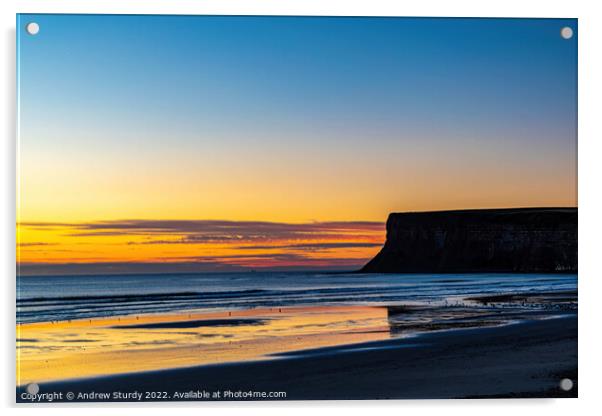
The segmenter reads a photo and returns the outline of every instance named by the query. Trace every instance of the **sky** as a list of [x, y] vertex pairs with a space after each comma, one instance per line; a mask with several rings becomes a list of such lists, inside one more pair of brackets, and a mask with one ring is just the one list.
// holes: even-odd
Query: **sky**
[[[384, 223], [390, 212], [477, 208], [577, 205], [577, 20], [569, 19], [310, 18], [286, 17], [22, 15], [18, 16], [18, 79], [19, 129], [18, 262], [22, 274], [230, 270], [306, 268], [319, 269], [357, 268], [377, 253], [385, 237]], [[25, 33], [25, 25], [34, 20], [41, 28], [36, 36]], [[573, 28], [574, 36], [565, 40], [559, 33], [566, 26]]]

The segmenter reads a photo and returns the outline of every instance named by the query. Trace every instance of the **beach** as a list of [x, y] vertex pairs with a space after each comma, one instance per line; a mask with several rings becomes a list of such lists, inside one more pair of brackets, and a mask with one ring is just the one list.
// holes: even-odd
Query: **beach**
[[[242, 281], [241, 274], [216, 278], [193, 276], [188, 281], [206, 289], [196, 292], [172, 293], [169, 286], [151, 285], [157, 277], [137, 277], [135, 281], [147, 284], [149, 293], [134, 296], [109, 284], [93, 296], [79, 294], [72, 285], [54, 289], [60, 297], [36, 296], [34, 289], [23, 290], [31, 296], [24, 297], [17, 327], [17, 401], [267, 400], [486, 397], [574, 397], [577, 393], [577, 296], [575, 275], [479, 275], [365, 276], [296, 274], [270, 275]], [[559, 389], [561, 379], [570, 378], [576, 386], [568, 393]], [[44, 289], [49, 285], [33, 279], [31, 287]], [[38, 395], [28, 395], [28, 385], [39, 386]], [[62, 280], [49, 278], [43, 282], [58, 283]], [[225, 292], [222, 286], [236, 286]]]
[[[165, 392], [165, 397], [144, 397], [140, 400], [166, 400], [176, 394], [188, 394], [192, 400], [199, 400], [198, 392], [221, 392], [222, 397], [212, 400], [229, 399], [223, 397], [224, 392], [284, 392], [286, 400], [319, 399], [486, 398], [493, 397], [577, 397], [577, 385], [569, 393], [559, 389], [559, 380], [565, 377], [577, 381], [577, 319], [573, 313], [558, 318], [525, 322], [496, 327], [434, 332], [411, 338], [370, 342], [345, 346], [304, 350], [278, 359], [192, 367], [188, 368], [91, 378], [41, 384], [40, 392], [62, 393], [63, 401], [68, 401], [66, 393], [108, 393], [112, 399], [113, 393], [126, 394], [153, 392]], [[17, 401], [28, 401], [22, 387], [17, 392]]]

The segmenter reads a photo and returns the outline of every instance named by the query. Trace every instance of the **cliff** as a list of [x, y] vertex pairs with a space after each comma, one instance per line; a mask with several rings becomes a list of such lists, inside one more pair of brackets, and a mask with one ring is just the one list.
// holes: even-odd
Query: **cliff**
[[385, 244], [379, 253], [359, 271], [365, 273], [443, 273], [462, 272], [577, 273], [577, 208], [521, 208], [427, 212], [391, 213], [387, 221], [387, 235]]

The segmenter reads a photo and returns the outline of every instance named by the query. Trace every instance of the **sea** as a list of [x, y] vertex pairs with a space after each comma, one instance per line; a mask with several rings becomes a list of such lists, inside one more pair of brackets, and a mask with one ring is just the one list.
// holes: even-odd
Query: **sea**
[[56, 321], [124, 315], [199, 310], [227, 310], [248, 308], [326, 305], [391, 305], [413, 303], [446, 303], [463, 296], [577, 290], [577, 276], [556, 274], [369, 274], [321, 272], [247, 272], [243, 273], [163, 274], [60, 276], [20, 276], [17, 280], [17, 323]]

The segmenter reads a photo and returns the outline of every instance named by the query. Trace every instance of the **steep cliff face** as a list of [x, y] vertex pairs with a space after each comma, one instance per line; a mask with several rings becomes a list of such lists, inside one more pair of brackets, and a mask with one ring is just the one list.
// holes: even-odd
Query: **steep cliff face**
[[501, 272], [534, 273], [573, 273], [577, 271], [577, 208], [524, 208], [405, 213], [391, 213], [387, 221], [387, 238], [382, 250], [359, 272], [372, 273]]

